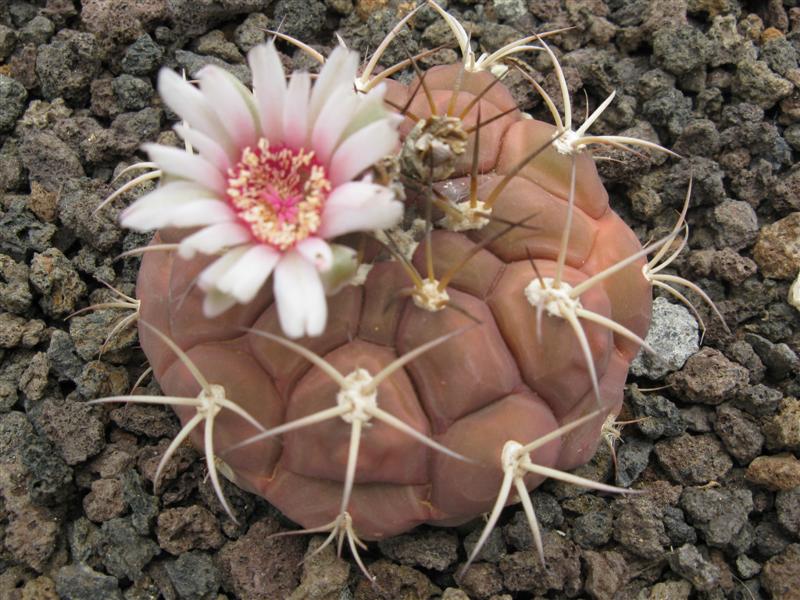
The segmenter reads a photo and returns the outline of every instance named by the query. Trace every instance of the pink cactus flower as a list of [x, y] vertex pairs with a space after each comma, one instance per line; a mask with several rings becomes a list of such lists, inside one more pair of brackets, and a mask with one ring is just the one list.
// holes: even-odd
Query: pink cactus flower
[[142, 232], [166, 227], [197, 228], [180, 242], [178, 254], [188, 260], [198, 253], [220, 256], [200, 274], [197, 285], [206, 293], [203, 307], [206, 317], [214, 317], [238, 303], [250, 303], [271, 275], [281, 326], [287, 337], [322, 334], [328, 315], [322, 273], [332, 268], [333, 252], [328, 240], [350, 232], [378, 230], [393, 226], [402, 218], [403, 206], [390, 188], [372, 182], [368, 176], [357, 177], [397, 146], [399, 118], [384, 110], [382, 85], [361, 96], [353, 88], [359, 56], [341, 47], [334, 50], [312, 85], [308, 72], [294, 72], [287, 83], [279, 55], [271, 43], [253, 48], [248, 57], [253, 76], [253, 92], [220, 67], [207, 66], [198, 74], [199, 89], [170, 70], [161, 70], [158, 88], [166, 104], [185, 121], [174, 129], [196, 152], [151, 143], [144, 148], [163, 174], [161, 186], [138, 200], [122, 213], [121, 225]]

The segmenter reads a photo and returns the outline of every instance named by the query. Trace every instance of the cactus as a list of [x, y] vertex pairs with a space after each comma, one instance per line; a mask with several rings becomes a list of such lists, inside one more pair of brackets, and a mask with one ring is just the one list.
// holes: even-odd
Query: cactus
[[[160, 76], [161, 95], [186, 122], [176, 128], [189, 145], [186, 152], [152, 146], [144, 180], [161, 176], [162, 185], [123, 212], [123, 226], [158, 230], [142, 259], [137, 288], [140, 341], [166, 397], [122, 396], [98, 401], [161, 401], [172, 405], [184, 425], [159, 467], [186, 437], [204, 449], [211, 481], [227, 511], [217, 472], [267, 499], [308, 532], [328, 532], [340, 549], [346, 540], [365, 574], [357, 549], [363, 542], [398, 534], [422, 523], [456, 525], [491, 510], [490, 519], [467, 564], [473, 560], [506, 503], [521, 501], [541, 557], [541, 537], [527, 492], [549, 477], [609, 492], [625, 491], [564, 473], [592, 458], [605, 421], [619, 412], [627, 369], [648, 330], [653, 285], [687, 299], [670, 285], [694, 285], [659, 272], [684, 246], [672, 244], [684, 229], [685, 208], [670, 235], [644, 248], [611, 207], [587, 146], [599, 143], [669, 152], [651, 142], [586, 133], [613, 95], [573, 132], [569, 95], [556, 57], [538, 34], [476, 59], [462, 26], [435, 3], [429, 2], [453, 28], [464, 62], [420, 71], [414, 57], [373, 77], [378, 57], [406, 21], [399, 23], [359, 75], [354, 55], [339, 47], [328, 60], [297, 41], [325, 65], [313, 88], [307, 74], [293, 74], [287, 88], [274, 45], [251, 52], [256, 96], [212, 66], [201, 73], [199, 90], [168, 71]], [[527, 50], [547, 53], [562, 83], [563, 118], [541, 88], [556, 125], [529, 119], [519, 111], [501, 79], [507, 57]], [[387, 76], [409, 66], [417, 76], [407, 87]]]

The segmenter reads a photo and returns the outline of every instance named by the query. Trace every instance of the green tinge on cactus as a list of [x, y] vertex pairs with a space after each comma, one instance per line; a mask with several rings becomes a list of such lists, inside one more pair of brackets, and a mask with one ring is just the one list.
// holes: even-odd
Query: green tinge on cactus
[[[672, 244], [684, 229], [685, 208], [671, 234], [645, 248], [611, 208], [587, 146], [596, 143], [662, 149], [649, 142], [585, 133], [607, 103], [574, 132], [563, 75], [553, 53], [537, 35], [476, 59], [459, 23], [431, 1], [452, 28], [464, 53], [464, 64], [434, 67], [418, 74], [408, 87], [374, 73], [377, 57], [357, 77], [353, 56], [339, 49], [327, 60], [313, 90], [307, 76], [294, 74], [287, 86], [273, 46], [252, 53], [256, 96], [212, 69], [200, 74], [200, 90], [174, 75], [161, 75], [161, 91], [188, 123], [178, 131], [201, 152], [149, 149], [159, 170], [174, 177], [126, 211], [123, 219], [145, 230], [151, 221], [160, 227], [143, 258], [137, 287], [140, 340], [155, 375], [185, 427], [169, 451], [187, 437], [205, 450], [209, 473], [224, 505], [217, 468], [245, 489], [261, 495], [310, 532], [328, 532], [341, 549], [345, 539], [366, 574], [357, 550], [364, 542], [397, 534], [423, 523], [455, 525], [491, 510], [490, 520], [468, 562], [473, 560], [505, 504], [521, 501], [541, 556], [541, 537], [527, 492], [548, 476], [602, 491], [625, 491], [564, 473], [591, 458], [605, 421], [619, 411], [628, 365], [642, 344], [649, 325], [653, 285], [686, 299], [671, 285], [697, 286], [661, 271], [686, 244]], [[546, 51], [561, 78], [565, 115], [554, 112], [555, 126], [522, 117], [507, 88], [489, 71], [510, 54], [528, 50]], [[398, 245], [399, 227], [424, 214], [425, 232], [409, 259]], [[355, 148], [368, 142], [376, 134], [394, 158], [373, 168], [381, 151], [363, 162]], [[382, 245], [366, 234], [341, 235], [383, 228]], [[155, 402], [156, 398], [131, 396], [104, 400]], [[331, 126], [335, 108], [352, 120]], [[403, 222], [397, 212], [400, 187], [405, 195]], [[222, 98], [239, 107], [229, 121]], [[185, 222], [202, 228], [198, 231], [168, 227]], [[399, 31], [405, 20], [387, 38], [376, 57]], [[199, 196], [206, 215], [193, 214]], [[398, 145], [387, 126], [401, 131]]]

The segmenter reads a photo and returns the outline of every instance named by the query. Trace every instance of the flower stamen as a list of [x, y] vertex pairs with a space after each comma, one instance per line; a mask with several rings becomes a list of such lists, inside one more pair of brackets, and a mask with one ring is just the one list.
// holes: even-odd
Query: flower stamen
[[258, 242], [265, 243], [281, 251], [287, 251], [303, 240], [315, 234], [321, 226], [321, 214], [332, 187], [324, 167], [315, 160], [315, 152], [303, 149], [295, 150], [285, 146], [271, 146], [266, 138], [261, 138], [256, 149], [248, 147], [243, 150], [240, 162], [228, 171], [227, 200], [238, 216]]

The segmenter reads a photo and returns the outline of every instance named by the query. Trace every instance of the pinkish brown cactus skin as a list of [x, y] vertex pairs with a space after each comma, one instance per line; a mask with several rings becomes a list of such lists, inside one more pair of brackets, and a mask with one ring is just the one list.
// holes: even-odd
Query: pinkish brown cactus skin
[[[598, 408], [585, 361], [575, 335], [564, 320], [546, 316], [538, 333], [535, 311], [522, 291], [535, 276], [528, 256], [533, 258], [542, 276], [552, 276], [566, 217], [571, 159], [550, 147], [518, 173], [498, 196], [494, 215], [515, 222], [535, 213], [532, 229], [518, 228], [480, 250], [453, 279], [448, 290], [453, 301], [481, 324], [418, 357], [378, 387], [378, 405], [443, 445], [477, 462], [465, 463], [439, 453], [378, 421], [363, 431], [350, 512], [359, 537], [376, 540], [400, 533], [424, 522], [455, 526], [491, 508], [503, 475], [498, 462], [504, 443], [511, 439], [527, 443]], [[201, 315], [202, 294], [192, 283], [210, 257], [184, 261], [172, 253], [156, 252], [144, 254], [137, 287], [142, 319], [161, 330], [185, 350], [209, 381], [225, 386], [227, 394], [268, 429], [333, 405], [338, 387], [304, 359], [273, 342], [243, 330], [248, 327], [281, 335], [272, 295], [267, 288], [249, 305], [237, 306], [211, 321]], [[299, 340], [345, 374], [360, 366], [374, 374], [400, 355], [473, 321], [457, 309], [429, 313], [398, 294], [411, 284], [397, 261], [376, 262], [363, 286], [348, 286], [329, 300], [329, 321], [323, 336]], [[241, 487], [265, 497], [289, 517], [309, 529], [329, 523], [339, 515], [350, 428], [339, 418], [231, 451], [223, 457]], [[564, 280], [573, 286], [642, 249], [634, 234], [608, 206], [608, 197], [589, 154], [578, 155], [575, 207]], [[486, 200], [507, 172], [554, 134], [552, 125], [524, 119], [514, 110], [480, 130], [479, 197]], [[583, 307], [614, 320], [644, 338], [649, 325], [652, 289], [641, 273], [642, 259], [594, 286], [581, 296]], [[638, 349], [635, 344], [593, 323], [584, 322], [605, 408], [617, 413], [629, 363]], [[535, 463], [567, 470], [588, 461], [599, 442], [602, 415], [532, 453]], [[431, 68], [424, 79], [440, 115], [446, 111], [458, 78], [462, 77], [455, 102], [456, 114], [493, 82], [490, 73], [459, 73], [460, 66]], [[140, 340], [165, 394], [192, 397], [200, 390], [183, 365], [152, 332], [140, 326]], [[432, 236], [435, 273], [443, 273], [482, 240], [498, 231], [494, 222], [482, 230], [459, 233], [436, 229]], [[222, 450], [256, 433], [253, 427], [237, 416], [223, 410], [215, 423], [215, 447]], [[499, 82], [479, 101], [482, 122], [515, 107], [509, 91]], [[451, 180], [435, 184], [446, 196], [468, 190], [474, 135]], [[427, 99], [420, 90], [410, 103], [409, 111], [421, 119], [431, 115]], [[403, 106], [414, 89], [392, 82], [389, 97], [393, 104]], [[163, 230], [152, 243], [178, 241], [186, 231]], [[420, 244], [413, 262], [423, 272], [425, 243]], [[477, 123], [477, 105], [464, 119], [467, 126]], [[531, 474], [525, 480], [530, 490], [542, 480]], [[192, 433], [194, 443], [202, 447], [201, 426]], [[178, 416], [185, 421], [192, 412], [177, 408]], [[414, 125], [409, 119], [402, 127], [404, 135]]]

